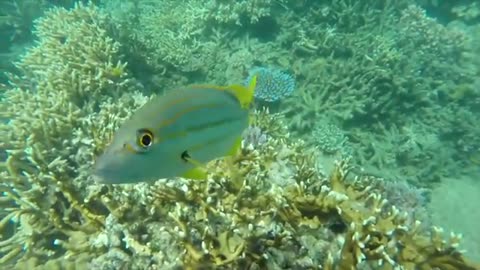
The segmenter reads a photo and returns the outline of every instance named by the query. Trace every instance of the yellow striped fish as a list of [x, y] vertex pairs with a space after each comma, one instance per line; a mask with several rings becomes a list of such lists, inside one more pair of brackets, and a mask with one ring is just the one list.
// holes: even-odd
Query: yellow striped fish
[[152, 181], [162, 178], [182, 177], [197, 179], [204, 179], [206, 175], [201, 166], [212, 160], [233, 154], [237, 151], [240, 146], [242, 133], [249, 123], [249, 114], [248, 110], [253, 98], [256, 81], [255, 76], [247, 87], [239, 85], [224, 86], [198, 85], [172, 91], [162, 96], [157, 96], [135, 112], [116, 132], [111, 143], [103, 154], [96, 161], [94, 169], [94, 175], [97, 182], [114, 184]]

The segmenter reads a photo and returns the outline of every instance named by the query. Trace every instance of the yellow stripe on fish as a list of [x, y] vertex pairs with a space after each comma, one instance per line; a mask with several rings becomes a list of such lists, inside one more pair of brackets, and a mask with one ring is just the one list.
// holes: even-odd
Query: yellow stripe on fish
[[162, 96], [158, 96], [148, 102], [134, 113], [114, 134], [112, 142], [105, 151], [96, 161], [94, 169], [95, 178], [98, 182], [115, 184], [124, 183], [134, 183], [174, 177], [205, 178], [205, 174], [201, 167], [209, 161], [236, 153], [240, 145], [241, 135], [249, 123], [249, 114], [248, 110], [253, 100], [256, 78], [255, 76], [247, 87], [239, 85], [224, 86], [206, 85], [196, 85], [171, 91]]
[[166, 126], [170, 125], [176, 121], [181, 117], [188, 113], [193, 112], [200, 109], [207, 108], [214, 108], [222, 106], [221, 104], [205, 104], [207, 105], [198, 106], [194, 106], [190, 108], [188, 108], [183, 111], [181, 111], [175, 115], [171, 118], [170, 119], [166, 119], [161, 123], [160, 124], [158, 128], [162, 128]]

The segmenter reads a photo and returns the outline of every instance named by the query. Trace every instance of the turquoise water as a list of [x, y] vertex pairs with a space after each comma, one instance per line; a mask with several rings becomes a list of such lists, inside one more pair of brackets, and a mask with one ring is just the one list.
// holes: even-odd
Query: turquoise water
[[[258, 0], [228, 1], [198, 0], [60, 1], [4, 0], [0, 2], [0, 74], [0, 190], [0, 266], [16, 269], [67, 269], [275, 269], [393, 269], [447, 269], [446, 262], [455, 269], [477, 269], [480, 261], [479, 202], [480, 129], [477, 124], [480, 84], [480, 5], [475, 1], [438, 1]], [[99, 185], [92, 178], [92, 167], [97, 157], [102, 154], [118, 127], [151, 97], [193, 84], [242, 85], [254, 75], [258, 76], [250, 126], [244, 133], [242, 150], [233, 157], [222, 157], [205, 165], [209, 179], [198, 181], [180, 178], [125, 185]]]

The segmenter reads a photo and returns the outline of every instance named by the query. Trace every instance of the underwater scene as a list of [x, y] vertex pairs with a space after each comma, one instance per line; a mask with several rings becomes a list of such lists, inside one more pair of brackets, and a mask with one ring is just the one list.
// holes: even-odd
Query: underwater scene
[[480, 2], [475, 0], [221, 0], [0, 0], [0, 269], [88, 269], [97, 270], [162, 269], [193, 269], [458, 270], [480, 270], [480, 49]]

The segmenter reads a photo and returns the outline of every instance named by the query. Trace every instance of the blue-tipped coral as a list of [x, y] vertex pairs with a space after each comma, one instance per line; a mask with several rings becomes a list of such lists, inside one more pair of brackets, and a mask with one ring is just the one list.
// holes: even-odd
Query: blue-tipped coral
[[253, 76], [257, 75], [257, 83], [255, 93], [255, 98], [262, 101], [269, 102], [275, 102], [280, 100], [292, 94], [295, 88], [295, 80], [292, 75], [280, 70], [276, 69], [260, 67], [254, 67], [249, 73], [249, 75], [246, 81], [247, 84]]

